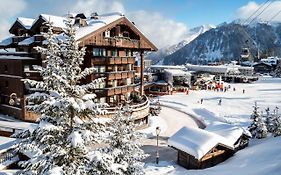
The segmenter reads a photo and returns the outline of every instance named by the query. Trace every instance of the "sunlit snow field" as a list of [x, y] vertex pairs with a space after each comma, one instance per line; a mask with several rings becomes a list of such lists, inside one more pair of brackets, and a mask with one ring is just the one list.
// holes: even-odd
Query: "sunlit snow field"
[[[151, 127], [145, 130], [144, 132], [153, 134], [155, 126], [159, 126], [162, 130], [160, 136], [166, 137], [160, 141], [161, 147], [167, 146], [165, 140], [184, 125], [189, 125], [196, 127], [194, 123], [188, 121], [192, 117], [202, 121], [207, 125], [211, 125], [216, 122], [224, 122], [243, 127], [247, 127], [250, 123], [250, 116], [253, 110], [254, 103], [256, 102], [262, 112], [268, 107], [272, 110], [277, 106], [281, 111], [281, 79], [266, 77], [261, 77], [257, 82], [250, 84], [228, 84], [232, 87], [226, 92], [207, 91], [191, 91], [188, 96], [183, 93], [177, 93], [172, 95], [159, 97], [159, 99], [162, 105], [172, 108], [190, 115], [190, 117], [182, 113], [174, 115], [173, 110], [165, 110], [165, 114], [161, 113], [159, 117], [152, 118]], [[151, 175], [164, 174], [179, 175], [183, 174], [210, 175], [251, 175], [263, 175], [267, 174], [274, 175], [281, 175], [281, 137], [270, 137], [260, 140], [252, 139], [248, 147], [238, 152], [234, 156], [222, 163], [214, 167], [202, 170], [187, 170], [177, 165], [176, 160], [176, 152], [172, 152], [175, 156], [171, 156], [170, 161], [168, 156], [165, 156], [165, 151], [160, 154], [160, 163], [157, 167], [154, 161], [146, 161], [146, 173]], [[218, 105], [219, 99], [222, 99], [222, 104]], [[203, 103], [199, 104], [202, 97]], [[245, 89], [245, 93], [243, 95], [243, 89]], [[166, 158], [161, 160], [161, 156]], [[154, 144], [153, 140], [150, 144]], [[235, 86], [235, 91], [232, 90]]]

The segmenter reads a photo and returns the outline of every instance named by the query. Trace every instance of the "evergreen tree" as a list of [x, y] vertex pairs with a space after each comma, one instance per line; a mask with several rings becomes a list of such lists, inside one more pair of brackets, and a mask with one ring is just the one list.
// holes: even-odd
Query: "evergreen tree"
[[257, 103], [254, 104], [256, 105], [252, 107], [254, 108], [252, 115], [251, 114], [251, 119], [253, 120], [251, 125], [249, 126], [249, 130], [254, 138], [258, 138], [259, 139], [267, 137], [267, 131], [266, 124], [265, 124], [263, 119], [258, 110], [259, 106], [258, 108]]
[[273, 123], [274, 123], [274, 127], [273, 132], [274, 137], [279, 136], [281, 136], [281, 117], [278, 113], [278, 109], [280, 108], [276, 107], [275, 109]]
[[129, 175], [140, 175], [144, 174], [143, 163], [141, 162], [146, 156], [141, 148], [140, 150], [141, 145], [139, 140], [142, 136], [141, 134], [135, 131], [135, 127], [134, 125], [132, 115], [131, 117], [132, 112], [128, 105], [127, 105], [118, 110], [116, 115], [112, 119], [111, 125], [112, 125], [110, 133], [109, 143], [111, 152], [115, 158], [115, 163], [119, 164], [120, 174]]
[[270, 112], [269, 106], [265, 111], [266, 111], [266, 117], [265, 115], [266, 119], [266, 124], [268, 132], [272, 133], [274, 129], [274, 120], [273, 116]]
[[279, 59], [279, 62], [275, 70], [275, 76], [277, 77], [281, 77], [281, 62]]
[[[38, 52], [47, 57], [43, 61], [43, 66], [35, 68], [41, 73], [43, 80], [41, 81], [26, 80], [26, 83], [41, 90], [45, 93], [34, 93], [28, 97], [29, 109], [40, 115], [38, 126], [33, 130], [28, 130], [16, 135], [16, 137], [23, 139], [16, 150], [30, 156], [30, 160], [19, 162], [24, 169], [19, 174], [41, 175], [54, 174], [76, 175], [74, 174], [88, 174], [100, 168], [90, 164], [91, 158], [94, 154], [98, 155], [105, 154], [95, 149], [103, 140], [103, 134], [105, 130], [105, 125], [95, 118], [95, 115], [105, 113], [100, 109], [104, 106], [94, 102], [95, 94], [90, 93], [89, 90], [97, 85], [100, 80], [96, 80], [86, 85], [79, 85], [79, 80], [94, 72], [94, 68], [87, 68], [81, 71], [81, 66], [85, 52], [84, 48], [80, 49], [75, 41], [75, 30], [72, 24], [68, 21], [63, 40], [59, 40], [54, 36], [52, 27], [50, 24], [48, 32], [45, 36], [47, 41], [47, 48], [37, 47]], [[90, 156], [88, 151], [92, 151]]]

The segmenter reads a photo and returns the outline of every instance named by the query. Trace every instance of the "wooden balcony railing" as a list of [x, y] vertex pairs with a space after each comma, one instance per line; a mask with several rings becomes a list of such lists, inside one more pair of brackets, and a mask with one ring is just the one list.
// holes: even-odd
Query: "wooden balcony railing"
[[109, 96], [123, 94], [128, 93], [134, 91], [135, 87], [135, 85], [124, 85], [126, 86], [112, 87], [110, 88], [96, 89], [94, 91], [97, 95], [98, 96], [100, 97]]
[[93, 57], [92, 59], [92, 63], [97, 65], [105, 65], [122, 64], [134, 64], [135, 62], [135, 58], [133, 57]]
[[100, 78], [102, 77], [106, 77], [108, 81], [109, 80], [112, 80], [126, 78], [134, 78], [135, 73], [134, 69], [133, 71], [125, 71], [113, 72], [109, 72], [95, 73], [92, 75], [92, 79]]
[[[147, 117], [149, 114], [149, 109], [150, 107], [148, 98], [145, 96], [143, 96], [143, 101], [138, 104], [129, 105], [132, 111], [132, 116], [134, 120], [136, 120]], [[110, 118], [114, 116], [116, 113], [117, 107], [109, 107], [104, 109], [108, 112], [104, 115], [99, 116], [101, 117], [106, 117]]]
[[140, 41], [135, 39], [131, 39], [126, 37], [105, 37], [103, 38], [97, 39], [91, 38], [83, 42], [83, 45], [102, 46], [122, 47], [125, 48], [134, 48], [139, 49], [140, 47]]

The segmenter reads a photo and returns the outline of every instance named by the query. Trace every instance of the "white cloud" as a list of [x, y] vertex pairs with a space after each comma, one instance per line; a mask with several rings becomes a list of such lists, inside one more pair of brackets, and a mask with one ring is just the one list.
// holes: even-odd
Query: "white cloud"
[[[73, 3], [67, 3], [66, 1], [64, 7], [59, 0], [57, 4], [46, 4], [46, 8], [44, 13], [48, 13], [48, 12], [57, 14], [64, 13], [67, 8], [67, 11], [76, 13], [80, 12], [89, 15], [93, 12], [96, 12], [100, 14], [105, 13], [116, 12], [116, 11], [124, 13], [130, 20], [135, 22], [135, 23], [144, 34], [150, 40], [159, 48], [161, 48], [165, 46], [174, 44], [183, 40], [187, 35], [188, 31], [186, 25], [182, 23], [176, 21], [165, 17], [159, 13], [153, 12], [142, 11], [130, 12], [126, 10], [123, 4], [124, 0], [73, 0]], [[5, 2], [1, 2], [0, 11], [1, 11], [0, 18], [1, 18], [0, 25], [0, 38], [2, 38], [8, 34], [8, 30], [11, 24], [11, 19], [13, 16], [14, 19], [20, 14], [24, 15], [23, 11], [24, 9], [29, 12], [32, 12], [34, 8], [39, 5], [30, 3], [27, 8], [26, 0], [10, 0]]]
[[134, 21], [139, 28], [156, 46], [160, 48], [169, 45], [171, 45], [183, 40], [186, 36], [187, 32], [187, 28], [185, 24], [177, 22], [173, 20], [165, 18], [165, 17], [158, 13], [152, 12], [143, 11], [131, 12], [126, 12], [125, 8], [122, 3], [122, 0], [115, 1], [111, 0], [104, 1], [98, 0], [80, 0], [74, 5], [73, 12], [83, 12], [88, 15], [93, 12], [104, 13], [112, 12], [116, 11], [124, 13], [130, 20]]
[[127, 15], [131, 21], [134, 21], [137, 27], [159, 48], [161, 48], [168, 45], [172, 45], [177, 43], [181, 41], [186, 37], [188, 32], [187, 27], [185, 24], [169, 19], [166, 18], [160, 14], [155, 12], [139, 11], [135, 12], [132, 12], [127, 14]]
[[9, 29], [11, 24], [10, 19], [11, 18], [22, 12], [26, 7], [26, 2], [23, 0], [11, 0], [7, 1], [1, 1], [0, 12], [1, 12], [0, 15], [0, 39], [2, 39], [8, 35], [9, 35], [8, 29]]
[[[281, 9], [281, 1], [274, 1], [273, 3], [268, 6], [269, 3], [265, 4], [262, 8], [253, 15], [248, 22], [252, 21], [250, 20], [252, 19], [258, 15], [260, 16], [258, 18], [265, 21], [271, 20]], [[257, 4], [256, 2], [250, 1], [249, 3], [239, 8], [236, 13], [239, 19], [246, 19], [251, 16], [254, 12], [260, 8], [263, 4]], [[273, 20], [274, 21], [281, 21], [281, 12], [280, 14], [276, 16]], [[265, 9], [264, 12], [262, 12], [263, 10], [264, 9]], [[269, 6], [268, 7], [268, 8], [265, 7]], [[261, 15], [258, 14], [260, 14], [261, 12]]]
[[75, 4], [73, 6], [72, 11], [75, 12], [81, 12], [86, 14], [89, 15], [94, 12], [100, 13], [119, 12], [125, 13], [125, 9], [123, 5], [120, 0], [105, 0], [107, 1], [101, 0], [80, 0]]

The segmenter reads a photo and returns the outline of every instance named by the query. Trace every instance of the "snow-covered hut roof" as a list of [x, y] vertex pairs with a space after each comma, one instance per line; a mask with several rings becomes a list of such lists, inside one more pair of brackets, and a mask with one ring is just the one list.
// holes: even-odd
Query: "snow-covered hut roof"
[[17, 20], [19, 23], [27, 29], [30, 29], [32, 25], [35, 20], [35, 19], [30, 18], [18, 17]]
[[97, 30], [125, 16], [121, 13], [115, 12], [117, 13], [112, 13], [100, 15], [95, 19], [91, 19], [91, 18], [86, 20], [86, 21], [88, 25], [83, 27], [78, 28], [76, 32], [76, 38], [74, 39], [78, 40]]
[[230, 124], [219, 122], [217, 122], [210, 125], [206, 128], [206, 130], [217, 134], [224, 137], [225, 138], [234, 146], [235, 142], [244, 134], [248, 136], [249, 135], [247, 131], [240, 127], [234, 126]]
[[168, 139], [168, 145], [169, 145], [175, 148], [183, 151], [189, 154], [194, 156], [195, 158], [199, 160], [205, 155], [213, 148], [220, 143], [230, 149], [234, 149], [233, 145], [230, 141], [223, 137], [219, 135], [199, 128], [183, 127], [181, 129]]
[[166, 72], [172, 75], [173, 76], [190, 76], [191, 74], [191, 73], [178, 69], [164, 69], [164, 72]]

